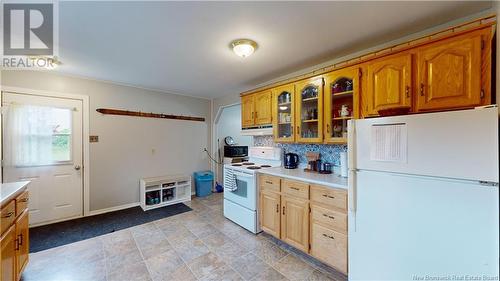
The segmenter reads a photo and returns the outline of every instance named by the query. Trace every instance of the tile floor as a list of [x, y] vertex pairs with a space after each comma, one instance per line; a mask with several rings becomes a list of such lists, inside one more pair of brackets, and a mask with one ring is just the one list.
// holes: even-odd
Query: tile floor
[[265, 234], [254, 235], [223, 217], [222, 212], [222, 194], [214, 194], [206, 198], [193, 200], [188, 204], [194, 211], [181, 214], [105, 235], [32, 254], [30, 256], [30, 262], [22, 277], [22, 281], [89, 280], [95, 281], [170, 280], [188, 281], [193, 280], [267, 280], [347, 280], [344, 275], [274, 238]]

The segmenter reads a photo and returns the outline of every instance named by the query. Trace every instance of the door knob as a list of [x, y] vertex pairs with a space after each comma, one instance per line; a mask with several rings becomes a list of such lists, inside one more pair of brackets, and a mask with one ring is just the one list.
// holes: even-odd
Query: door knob
[[74, 168], [75, 170], [79, 171], [81, 169], [80, 165], [75, 165]]

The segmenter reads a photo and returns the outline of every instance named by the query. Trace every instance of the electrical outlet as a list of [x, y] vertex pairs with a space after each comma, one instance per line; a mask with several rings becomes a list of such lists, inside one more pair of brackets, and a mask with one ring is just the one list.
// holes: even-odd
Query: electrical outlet
[[93, 135], [89, 136], [89, 142], [93, 143], [95, 142], [99, 142], [99, 137], [96, 135]]

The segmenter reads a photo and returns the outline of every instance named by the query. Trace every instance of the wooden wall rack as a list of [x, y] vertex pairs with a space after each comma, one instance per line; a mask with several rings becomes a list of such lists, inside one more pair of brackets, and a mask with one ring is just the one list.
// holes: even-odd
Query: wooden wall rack
[[151, 113], [135, 111], [121, 110], [115, 109], [101, 108], [97, 108], [96, 111], [103, 114], [116, 115], [129, 116], [142, 117], [153, 118], [172, 119], [177, 120], [196, 121], [205, 122], [205, 118], [201, 117], [184, 116], [178, 115], [165, 114], [155, 113]]

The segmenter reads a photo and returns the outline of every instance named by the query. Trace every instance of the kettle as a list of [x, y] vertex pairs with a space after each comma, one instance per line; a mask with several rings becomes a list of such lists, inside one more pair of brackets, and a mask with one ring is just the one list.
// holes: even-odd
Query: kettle
[[297, 154], [293, 153], [285, 153], [284, 156], [284, 167], [287, 169], [296, 169], [298, 166], [299, 161], [299, 157]]

